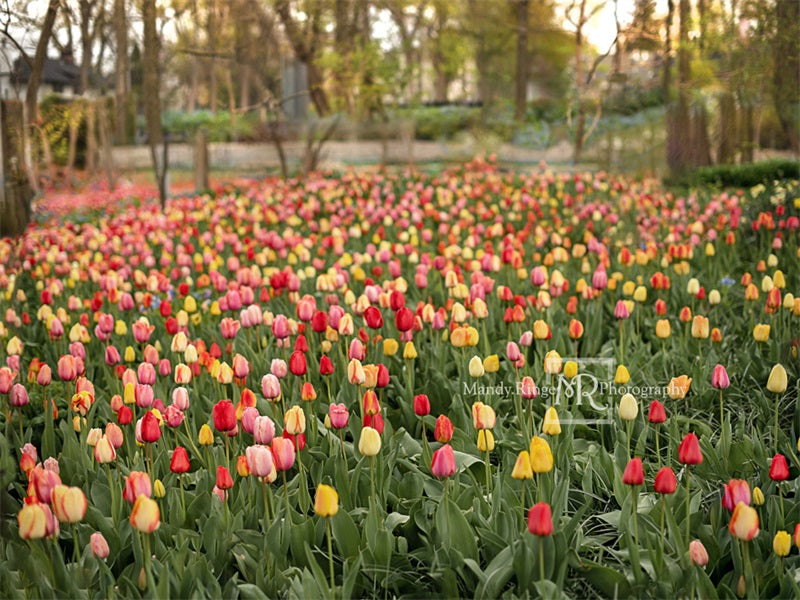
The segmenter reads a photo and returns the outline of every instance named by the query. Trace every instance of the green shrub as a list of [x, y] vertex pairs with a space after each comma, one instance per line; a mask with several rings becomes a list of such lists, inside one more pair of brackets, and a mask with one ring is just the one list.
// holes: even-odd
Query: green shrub
[[729, 187], [745, 188], [754, 186], [760, 183], [771, 183], [776, 180], [800, 178], [800, 161], [789, 159], [772, 159], [764, 161], [735, 165], [722, 165], [699, 168], [681, 177], [665, 179], [665, 182], [671, 185], [692, 187], [696, 186]]

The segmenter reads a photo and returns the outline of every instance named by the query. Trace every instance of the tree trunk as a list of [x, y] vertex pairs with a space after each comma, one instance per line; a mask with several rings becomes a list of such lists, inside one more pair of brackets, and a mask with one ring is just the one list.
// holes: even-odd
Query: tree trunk
[[114, 0], [113, 22], [116, 45], [115, 66], [115, 140], [117, 144], [125, 144], [128, 140], [127, 136], [129, 92], [128, 32], [125, 0]]
[[665, 23], [666, 33], [665, 37], [662, 82], [662, 92], [665, 109], [666, 151], [668, 165], [672, 168], [680, 152], [678, 136], [675, 130], [675, 106], [672, 94], [672, 40], [671, 36], [674, 18], [674, 12], [675, 8], [673, 0], [668, 0], [668, 10]]
[[729, 91], [725, 91], [720, 95], [719, 106], [719, 142], [717, 156], [717, 162], [720, 164], [733, 164], [735, 160], [737, 135], [736, 108], [733, 94]]
[[747, 103], [742, 110], [742, 120], [740, 144], [741, 156], [741, 162], [752, 162], [754, 157], [754, 130], [753, 109], [752, 104]]
[[212, 114], [216, 114], [217, 106], [218, 84], [216, 69], [217, 33], [217, 4], [216, 0], [210, 0], [208, 8], [207, 34], [210, 53], [209, 64], [209, 103]]
[[92, 101], [87, 101], [86, 120], [86, 135], [85, 166], [87, 173], [91, 175], [95, 172], [97, 165], [97, 146], [96, 123], [97, 114], [96, 113], [96, 104]]
[[82, 95], [88, 90], [90, 73], [92, 61], [92, 47], [93, 41], [91, 33], [91, 27], [93, 7], [94, 3], [87, 0], [80, 0], [79, 4], [80, 20], [81, 50], [80, 81], [80, 87], [79, 91]]
[[194, 177], [195, 191], [199, 193], [203, 192], [209, 189], [209, 168], [208, 141], [206, 133], [203, 129], [196, 133], [194, 151]]
[[690, 15], [690, 5], [689, 0], [680, 0], [678, 64], [678, 99], [673, 126], [670, 131], [673, 137], [672, 143], [667, 146], [672, 152], [668, 157], [669, 168], [676, 173], [684, 173], [691, 163], [691, 119], [689, 107], [688, 87], [691, 73], [690, 68], [689, 42], [688, 35]]
[[516, 0], [517, 22], [516, 78], [515, 85], [515, 118], [518, 122], [524, 120], [527, 107], [528, 63], [527, 37], [528, 33], [528, 12], [529, 0]]
[[68, 110], [69, 132], [68, 145], [67, 172], [71, 179], [74, 175], [74, 170], [77, 152], [77, 146], [80, 124], [83, 118], [84, 108], [84, 103], [81, 99], [71, 103]]
[[24, 116], [26, 125], [23, 135], [23, 156], [30, 185], [34, 192], [39, 192], [38, 178], [36, 174], [33, 145], [33, 137], [38, 119], [38, 91], [45, 62], [47, 50], [60, 3], [60, 0], [50, 0], [43, 23], [32, 64], [30, 76], [26, 92], [25, 103], [25, 112]]
[[781, 66], [773, 71], [773, 96], [776, 112], [781, 125], [788, 139], [791, 150], [795, 153], [800, 152], [800, 74], [800, 2], [796, 0], [777, 0], [775, 7], [778, 23], [783, 25], [778, 30], [774, 46], [775, 63]]
[[166, 162], [158, 157], [158, 148], [163, 140], [161, 123], [160, 86], [160, 66], [159, 62], [160, 42], [156, 25], [156, 0], [143, 0], [144, 49], [143, 54], [143, 89], [147, 91], [144, 98], [144, 107], [147, 135], [155, 177], [158, 185], [161, 207], [163, 212], [166, 202]]
[[102, 165], [105, 173], [109, 189], [114, 191], [115, 187], [115, 181], [113, 173], [113, 168], [110, 138], [110, 129], [105, 99], [101, 98], [97, 103], [97, 107], [96, 116], [98, 125]]
[[0, 237], [21, 235], [30, 221], [30, 198], [31, 192], [27, 178], [22, 168], [23, 162], [25, 130], [24, 106], [21, 102], [0, 100], [0, 171], [4, 179], [4, 185], [0, 186]]
[[578, 163], [581, 159], [584, 140], [585, 118], [585, 112], [583, 104], [584, 79], [583, 70], [583, 27], [585, 23], [585, 18], [586, 0], [581, 0], [578, 23], [576, 28], [575, 39], [575, 62], [576, 60], [575, 73], [577, 114], [576, 121], [576, 127], [573, 151], [573, 163]]

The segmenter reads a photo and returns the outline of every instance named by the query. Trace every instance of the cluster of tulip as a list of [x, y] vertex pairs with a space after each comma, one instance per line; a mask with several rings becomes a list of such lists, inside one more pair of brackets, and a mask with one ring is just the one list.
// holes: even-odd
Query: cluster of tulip
[[[0, 291], [4, 304], [0, 373], [2, 469], [4, 524], [0, 595], [22, 588], [35, 595], [80, 595], [93, 588], [127, 595], [302, 596], [421, 595], [495, 597], [513, 589], [516, 594], [658, 596], [798, 595], [791, 544], [800, 545], [797, 431], [791, 418], [797, 412], [800, 299], [799, 203], [788, 192], [776, 206], [747, 191], [674, 197], [652, 182], [595, 174], [507, 173], [480, 160], [436, 175], [327, 174], [300, 180], [253, 182], [245, 192], [173, 199], [161, 216], [148, 203], [123, 205], [97, 222], [44, 222], [17, 240], [0, 240]], [[40, 560], [51, 565], [41, 578], [31, 576]]]

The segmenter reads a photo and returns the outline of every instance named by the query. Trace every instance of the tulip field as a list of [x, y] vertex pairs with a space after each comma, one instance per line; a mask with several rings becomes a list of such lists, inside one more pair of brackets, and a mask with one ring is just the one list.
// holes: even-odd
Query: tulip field
[[790, 180], [739, 190], [668, 191], [659, 181], [598, 173], [558, 173], [545, 166], [515, 171], [478, 159], [431, 174], [351, 171], [220, 185], [214, 194], [173, 197], [163, 213], [149, 195], [125, 198], [95, 192], [37, 206], [38, 221], [19, 239], [0, 239], [0, 598], [800, 598], [800, 183]]

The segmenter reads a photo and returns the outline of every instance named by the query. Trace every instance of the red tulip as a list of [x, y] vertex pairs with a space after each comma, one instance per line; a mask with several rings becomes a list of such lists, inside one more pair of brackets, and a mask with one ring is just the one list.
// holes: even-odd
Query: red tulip
[[378, 414], [372, 415], [365, 414], [362, 423], [364, 427], [370, 427], [376, 430], [380, 434], [382, 434], [385, 426], [383, 418], [380, 413], [376, 413]]
[[675, 475], [673, 471], [670, 467], [663, 467], [658, 472], [655, 478], [654, 485], [654, 491], [661, 494], [670, 494], [674, 493], [677, 487], [677, 483]]
[[123, 494], [123, 498], [128, 502], [133, 504], [138, 496], [143, 495], [151, 498], [152, 492], [152, 488], [149, 476], [146, 472], [131, 471], [129, 475], [125, 477], [125, 488]]
[[327, 330], [328, 324], [328, 319], [326, 313], [318, 310], [313, 316], [311, 320], [311, 326], [314, 331], [318, 333], [323, 333]]
[[173, 473], [180, 474], [188, 472], [190, 468], [190, 461], [186, 449], [179, 446], [173, 451], [170, 463], [170, 469]]
[[657, 424], [662, 423], [666, 421], [666, 416], [665, 409], [662, 403], [657, 400], [653, 400], [651, 403], [648, 414], [648, 419], [650, 423]]
[[769, 477], [774, 481], [783, 481], [789, 478], [789, 471], [786, 459], [782, 454], [775, 454], [771, 462], [769, 473]]
[[152, 411], [147, 411], [142, 419], [141, 434], [142, 442], [151, 443], [158, 441], [161, 436], [161, 432], [159, 420]]
[[397, 312], [395, 316], [395, 321], [398, 331], [405, 332], [410, 330], [414, 327], [415, 316], [412, 310], [407, 307], [403, 306]]
[[133, 418], [133, 413], [132, 409], [127, 406], [123, 405], [119, 409], [117, 413], [117, 421], [119, 425], [127, 425], [131, 423]]
[[380, 413], [381, 409], [377, 396], [373, 390], [367, 390], [364, 395], [362, 400], [364, 414], [367, 415], [372, 416]]
[[323, 355], [320, 359], [320, 364], [319, 369], [320, 375], [326, 376], [332, 374], [334, 371], [334, 366], [331, 360], [327, 355]]
[[695, 465], [703, 462], [703, 458], [698, 439], [694, 433], [688, 433], [683, 439], [679, 446], [678, 453], [678, 459], [682, 464]]
[[550, 505], [544, 502], [540, 502], [529, 509], [528, 518], [528, 531], [533, 534], [539, 536], [550, 536], [553, 531], [552, 515]]
[[622, 479], [623, 483], [630, 485], [641, 485], [644, 481], [644, 473], [641, 459], [637, 457], [630, 460], [625, 468]]
[[430, 404], [428, 396], [424, 394], [414, 396], [414, 411], [417, 416], [427, 416], [430, 412]]
[[212, 413], [214, 425], [217, 431], [224, 432], [230, 431], [236, 427], [237, 421], [236, 419], [235, 408], [230, 400], [220, 400], [213, 408]]
[[307, 370], [307, 363], [305, 354], [299, 351], [295, 351], [290, 355], [289, 365], [289, 369], [292, 374], [296, 376], [302, 376], [306, 374]]
[[390, 377], [388, 369], [384, 364], [380, 363], [379, 362], [376, 383], [376, 388], [382, 388], [387, 386], [390, 381]]
[[220, 465], [221, 466], [217, 466], [216, 481], [216, 487], [222, 490], [227, 490], [233, 488], [233, 481], [230, 473], [228, 468]]
[[377, 307], [373, 306], [369, 306], [364, 313], [364, 316], [367, 326], [372, 329], [380, 329], [383, 325], [383, 318], [381, 312]]
[[431, 465], [431, 471], [434, 476], [440, 478], [450, 477], [455, 474], [456, 470], [455, 456], [452, 448], [449, 444], [445, 444], [433, 453]]

